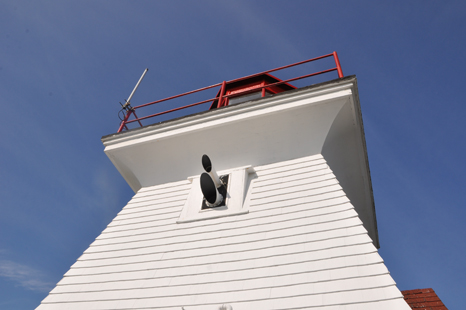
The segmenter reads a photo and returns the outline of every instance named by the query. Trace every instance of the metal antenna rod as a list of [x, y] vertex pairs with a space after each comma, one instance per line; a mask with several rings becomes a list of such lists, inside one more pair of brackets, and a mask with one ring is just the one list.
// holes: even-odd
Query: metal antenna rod
[[130, 105], [130, 100], [131, 102], [132, 97], [137, 89], [139, 85], [143, 79], [148, 70], [148, 68], [146, 68], [141, 76], [139, 80], [135, 86], [128, 99], [126, 102], [123, 106], [123, 108], [125, 108]]

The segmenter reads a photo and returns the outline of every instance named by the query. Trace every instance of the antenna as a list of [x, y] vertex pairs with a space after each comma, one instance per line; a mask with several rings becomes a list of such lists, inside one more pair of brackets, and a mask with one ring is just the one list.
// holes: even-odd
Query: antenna
[[148, 70], [148, 68], [146, 68], [134, 88], [130, 95], [126, 101], [127, 102], [123, 105], [122, 106], [123, 109], [127, 110], [129, 106], [129, 109], [132, 109], [130, 103], [131, 100], [134, 94], [144, 77]]

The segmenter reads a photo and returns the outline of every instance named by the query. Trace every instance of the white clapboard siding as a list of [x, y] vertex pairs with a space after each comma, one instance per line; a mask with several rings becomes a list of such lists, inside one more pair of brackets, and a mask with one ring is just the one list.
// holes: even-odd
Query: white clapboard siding
[[82, 310], [164, 309], [169, 310], [217, 310], [221, 304], [231, 304], [234, 310], [271, 309], [323, 309], [327, 310], [356, 309], [408, 309], [401, 295], [353, 207], [321, 154], [254, 168], [250, 189], [248, 214], [211, 219], [180, 224], [176, 223], [191, 189], [190, 181], [182, 181], [141, 189], [70, 269], [37, 309], [42, 310]]
[[[247, 218], [237, 221], [235, 217], [227, 217], [222, 220], [212, 221], [207, 221], [203, 224], [205, 228], [209, 227], [217, 232], [224, 231], [235, 228], [248, 227], [259, 225], [264, 225], [270, 222], [276, 222], [278, 217], [282, 217], [277, 220], [284, 221], [297, 218], [303, 218], [318, 214], [318, 212], [326, 213], [331, 212], [333, 208], [337, 208], [339, 205], [350, 202], [345, 196], [318, 201], [311, 204], [294, 204], [286, 206], [264, 209], [260, 212], [256, 211], [248, 215]], [[166, 237], [166, 238], [178, 235], [185, 236], [205, 232], [210, 233], [206, 230], [200, 231], [195, 223], [187, 223], [174, 229], [170, 226], [161, 226], [141, 228], [137, 227], [129, 231], [118, 231], [110, 233], [106, 229], [96, 240], [109, 239], [123, 237], [139, 236]], [[351, 204], [348, 208], [353, 208]], [[220, 231], [219, 227], [223, 228]]]
[[[209, 284], [214, 284], [220, 281], [232, 283], [242, 283], [242, 285], [246, 285], [271, 278], [280, 278], [280, 281], [298, 281], [298, 279], [306, 275], [310, 276], [315, 283], [329, 277], [332, 278], [350, 278], [360, 276], [365, 276], [389, 273], [379, 257], [372, 255], [375, 259], [375, 263], [369, 264], [366, 260], [364, 263], [358, 262], [354, 265], [350, 265], [341, 268], [323, 269], [315, 271], [302, 271], [308, 262], [297, 262], [293, 263], [296, 272], [290, 272], [289, 265], [278, 265], [272, 270], [263, 269], [256, 268], [252, 270], [245, 276], [241, 276], [238, 272], [214, 273], [205, 273], [201, 275], [185, 275], [171, 278], [170, 287], [187, 286]], [[149, 279], [127, 280], [129, 281], [93, 283], [60, 285], [54, 291], [54, 293], [63, 293], [76, 291], [83, 292], [93, 292], [98, 287], [100, 291], [119, 290], [142, 288], [147, 289], [157, 287], [163, 287], [167, 285], [166, 278], [159, 278], [159, 280]], [[338, 249], [330, 249], [319, 251], [319, 257], [313, 257], [314, 260], [318, 260], [334, 258], [343, 256], [360, 255], [358, 256], [374, 253], [372, 248], [365, 245], [350, 246], [345, 248], [345, 253]]]
[[[146, 240], [164, 239], [167, 242], [175, 243], [179, 238], [186, 241], [203, 240], [210, 237], [214, 232], [217, 238], [227, 236], [246, 234], [250, 234], [251, 231], [244, 232], [244, 228], [248, 222], [252, 222], [252, 218], [237, 226], [237, 222], [232, 221], [223, 223], [221, 231], [218, 231], [218, 225], [211, 225], [202, 232], [196, 233], [194, 227], [181, 230], [173, 230], [157, 231], [153, 230], [152, 233], [142, 233], [127, 235], [120, 235], [104, 238], [98, 238], [91, 246], [102, 246], [100, 245], [131, 243]], [[279, 209], [263, 210], [267, 212], [261, 212], [263, 217], [255, 220], [254, 227], [249, 228], [253, 231], [255, 230], [263, 232], [269, 230], [276, 230], [274, 223], [281, 222], [286, 223], [291, 226], [307, 225], [308, 218], [351, 210], [352, 208], [351, 203], [345, 202], [343, 203], [337, 203], [330, 206], [325, 206], [315, 209], [307, 209], [299, 207], [284, 209], [289, 212], [283, 213], [284, 208]]]

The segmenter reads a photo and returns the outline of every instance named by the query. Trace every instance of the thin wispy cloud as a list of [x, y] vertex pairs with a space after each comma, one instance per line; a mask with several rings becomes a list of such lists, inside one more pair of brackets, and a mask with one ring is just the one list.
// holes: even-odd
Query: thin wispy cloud
[[25, 265], [20, 264], [12, 261], [6, 260], [0, 260], [0, 277], [6, 278], [18, 285], [32, 291], [49, 292], [53, 288], [54, 284], [45, 280], [45, 276], [42, 272]]

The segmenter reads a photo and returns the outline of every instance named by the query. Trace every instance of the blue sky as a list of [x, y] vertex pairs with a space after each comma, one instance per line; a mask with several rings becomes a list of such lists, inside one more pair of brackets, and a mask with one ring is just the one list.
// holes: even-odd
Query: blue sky
[[[104, 154], [100, 137], [117, 131], [119, 103], [127, 97], [144, 69], [150, 70], [132, 101], [137, 105], [216, 83], [337, 51], [345, 75], [357, 75], [376, 205], [382, 257], [401, 290], [432, 287], [450, 310], [462, 308], [466, 286], [465, 205], [465, 127], [466, 107], [463, 93], [466, 78], [465, 41], [466, 2], [456, 1], [168, 1], [4, 1], [0, 2], [0, 96], [2, 135], [0, 148], [0, 309], [34, 309], [69, 268], [134, 194]], [[335, 79], [337, 74], [328, 74], [325, 79]], [[312, 84], [320, 81], [310, 79], [305, 83]]]

